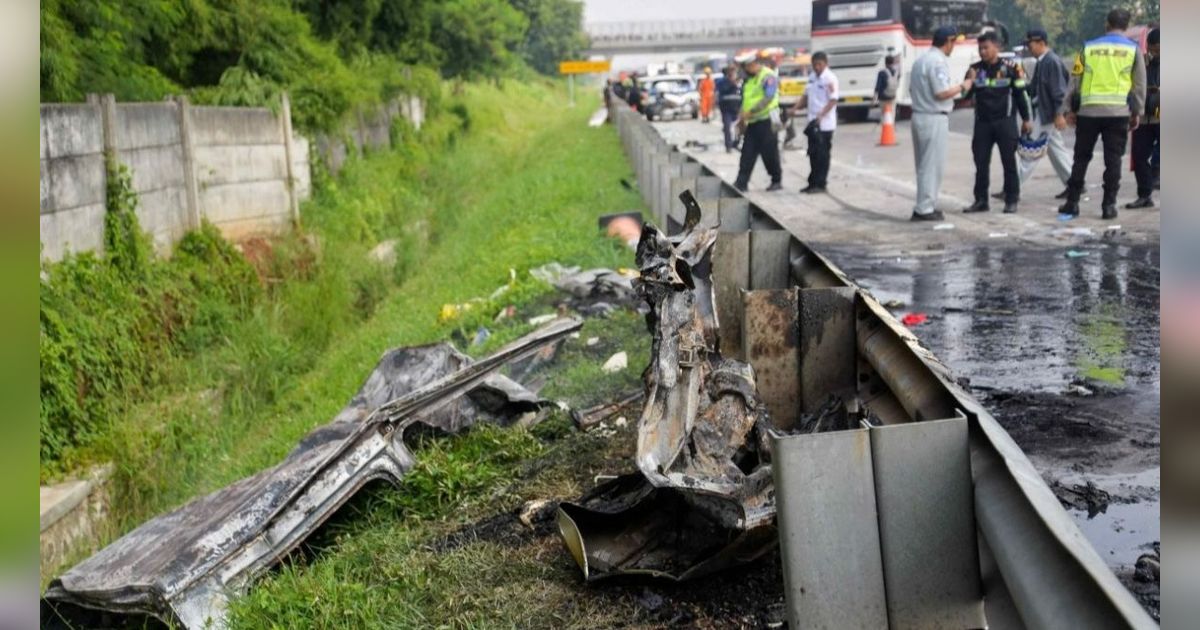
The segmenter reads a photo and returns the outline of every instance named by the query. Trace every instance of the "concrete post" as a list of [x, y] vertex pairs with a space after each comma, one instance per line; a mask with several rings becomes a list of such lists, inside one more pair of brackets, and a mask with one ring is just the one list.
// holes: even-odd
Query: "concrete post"
[[198, 199], [198, 185], [195, 171], [194, 148], [193, 144], [190, 105], [189, 99], [184, 95], [174, 96], [178, 111], [181, 148], [184, 175], [185, 197], [190, 229], [195, 230], [201, 227], [201, 212]]
[[103, 134], [103, 147], [107, 157], [116, 159], [117, 155], [116, 108], [115, 96], [112, 94], [105, 94], [100, 96], [99, 102], [101, 107], [101, 114]]
[[358, 151], [360, 159], [365, 153], [365, 146], [367, 142], [367, 132], [362, 107], [356, 107], [356, 116], [358, 127], [358, 136], [359, 140], [358, 145]]
[[285, 90], [281, 95], [281, 131], [285, 151], [287, 186], [291, 218], [294, 226], [299, 226], [300, 220], [298, 195], [296, 189], [293, 161], [294, 159], [293, 132], [290, 107], [290, 100], [288, 94]]

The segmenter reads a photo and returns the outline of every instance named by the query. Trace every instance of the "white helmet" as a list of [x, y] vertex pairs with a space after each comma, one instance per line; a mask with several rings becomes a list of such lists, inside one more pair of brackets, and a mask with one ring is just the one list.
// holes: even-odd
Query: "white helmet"
[[1027, 161], [1033, 161], [1039, 159], [1044, 156], [1047, 151], [1049, 138], [1047, 133], [1043, 132], [1036, 138], [1026, 135], [1022, 135], [1018, 141], [1017, 153], [1023, 159]]

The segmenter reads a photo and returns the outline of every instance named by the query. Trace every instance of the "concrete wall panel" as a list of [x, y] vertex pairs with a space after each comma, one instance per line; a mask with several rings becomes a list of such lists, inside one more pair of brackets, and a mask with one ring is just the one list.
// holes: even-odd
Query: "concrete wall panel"
[[212, 186], [201, 189], [199, 195], [202, 214], [210, 221], [220, 226], [225, 223], [264, 217], [281, 216], [285, 218], [289, 217], [288, 192], [284, 180], [270, 180], [268, 181]]
[[182, 145], [172, 144], [135, 149], [120, 150], [118, 156], [119, 161], [131, 170], [132, 186], [136, 192], [141, 193], [169, 187], [181, 187], [185, 185], [185, 178]]
[[174, 186], [151, 191], [140, 192], [137, 214], [141, 229], [151, 235], [156, 251], [167, 254], [174, 242], [190, 228], [186, 202], [186, 193], [182, 186]]
[[42, 246], [41, 258], [58, 261], [68, 253], [88, 251], [102, 251], [105, 213], [105, 205], [101, 203], [50, 214], [41, 214], [40, 219], [40, 238]]
[[180, 143], [179, 110], [175, 103], [123, 103], [116, 106], [115, 128], [116, 132], [116, 147], [118, 151], [176, 144]]
[[194, 151], [197, 181], [200, 188], [234, 183], [270, 180], [286, 180], [287, 174], [284, 144], [274, 145], [235, 145], [197, 146]]
[[192, 108], [193, 140], [197, 147], [215, 145], [282, 144], [279, 120], [269, 109], [263, 108], [197, 106]]
[[103, 205], [105, 200], [105, 170], [103, 154], [87, 154], [76, 157], [62, 157], [43, 160], [40, 179], [41, 201], [41, 214], [53, 213], [98, 203]]
[[89, 154], [101, 154], [103, 150], [103, 128], [100, 107], [86, 104], [43, 104], [41, 108], [41, 158], [65, 157]]

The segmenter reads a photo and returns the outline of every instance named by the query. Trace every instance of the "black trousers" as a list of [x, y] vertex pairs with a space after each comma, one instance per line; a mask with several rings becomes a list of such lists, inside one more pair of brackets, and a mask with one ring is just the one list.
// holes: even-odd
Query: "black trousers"
[[826, 187], [828, 174], [830, 166], [833, 131], [819, 131], [810, 140], [808, 148], [808, 154], [810, 162], [810, 174], [807, 180], [810, 186], [822, 188]]
[[1076, 138], [1074, 152], [1074, 162], [1071, 175], [1068, 181], [1068, 202], [1078, 203], [1082, 193], [1088, 166], [1098, 139], [1102, 141], [1104, 162], [1103, 189], [1103, 204], [1115, 203], [1120, 186], [1122, 158], [1125, 152], [1127, 142], [1129, 117], [1092, 117], [1078, 116], [1076, 126]]
[[781, 181], [782, 176], [777, 138], [771, 127], [771, 121], [768, 119], [748, 124], [744, 133], [738, 174], [734, 185], [744, 189], [748, 184], [750, 175], [760, 155], [773, 184]]
[[1133, 131], [1131, 148], [1134, 171], [1137, 183], [1137, 198], [1149, 198], [1152, 194], [1154, 182], [1158, 177], [1152, 161], [1156, 146], [1160, 143], [1160, 124], [1143, 124]]
[[736, 123], [738, 116], [738, 110], [730, 111], [722, 109], [721, 114], [722, 128], [725, 146], [727, 149], [734, 148], [736, 145], [734, 138], [733, 128]]
[[1018, 131], [1015, 117], [1010, 116], [995, 120], [975, 119], [972, 143], [972, 149], [976, 170], [974, 196], [976, 202], [987, 202], [990, 182], [990, 167], [993, 146], [998, 146], [1004, 175], [1004, 195], [1006, 203], [1016, 203], [1019, 198], [1019, 177], [1016, 161], [1016, 152], [1018, 140]]

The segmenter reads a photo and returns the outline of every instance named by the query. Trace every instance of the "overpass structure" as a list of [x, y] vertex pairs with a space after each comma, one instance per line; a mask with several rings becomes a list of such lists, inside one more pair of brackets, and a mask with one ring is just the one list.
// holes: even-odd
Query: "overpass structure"
[[613, 22], [595, 22], [584, 25], [591, 42], [588, 55], [636, 54], [736, 49], [746, 47], [769, 47], [776, 46], [791, 47], [808, 44], [811, 33], [811, 15], [790, 16], [753, 17], [708, 19]]

